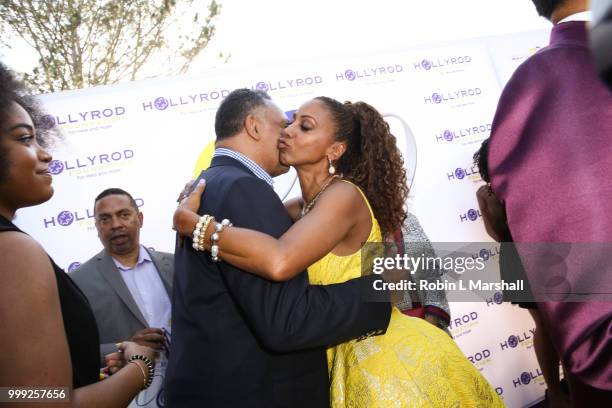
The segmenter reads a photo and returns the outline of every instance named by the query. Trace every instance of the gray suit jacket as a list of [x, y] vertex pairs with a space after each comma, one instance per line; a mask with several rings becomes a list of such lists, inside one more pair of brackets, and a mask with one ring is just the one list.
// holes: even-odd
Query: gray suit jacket
[[[97, 322], [100, 339], [100, 349], [102, 359], [107, 354], [116, 351], [115, 343], [129, 339], [136, 332], [148, 327], [146, 320], [140, 311], [111, 257], [103, 250], [82, 265], [70, 275], [87, 297], [93, 310]], [[165, 288], [171, 299], [174, 263], [173, 254], [148, 250], [152, 260], [161, 278]], [[105, 365], [103, 359], [100, 366]]]

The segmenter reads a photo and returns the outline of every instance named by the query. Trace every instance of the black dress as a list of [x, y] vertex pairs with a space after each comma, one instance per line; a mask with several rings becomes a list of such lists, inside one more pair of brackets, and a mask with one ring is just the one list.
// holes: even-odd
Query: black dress
[[[99, 381], [99, 365], [100, 359], [98, 331], [94, 315], [85, 296], [67, 274], [50, 258], [55, 273], [65, 332], [69, 347], [73, 376], [73, 388], [81, 387]], [[23, 232], [11, 222], [4, 217], [0, 215], [0, 232], [9, 231]]]

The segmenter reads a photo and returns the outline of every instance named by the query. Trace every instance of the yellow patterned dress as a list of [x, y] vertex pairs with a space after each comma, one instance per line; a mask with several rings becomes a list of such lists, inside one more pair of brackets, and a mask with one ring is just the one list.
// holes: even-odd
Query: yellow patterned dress
[[[371, 408], [378, 407], [431, 407], [450, 408], [468, 407], [481, 408], [504, 407], [503, 403], [494, 390], [481, 374], [467, 359], [448, 334], [421, 319], [404, 315], [397, 308], [393, 308], [389, 325], [385, 335], [369, 337], [362, 341], [353, 340], [327, 349], [330, 383], [331, 407]], [[361, 257], [359, 251], [349, 256], [338, 256], [330, 253], [309, 268], [309, 279], [312, 284], [334, 284], [361, 276]], [[367, 242], [381, 242], [381, 231], [378, 223], [372, 214], [373, 226]]]

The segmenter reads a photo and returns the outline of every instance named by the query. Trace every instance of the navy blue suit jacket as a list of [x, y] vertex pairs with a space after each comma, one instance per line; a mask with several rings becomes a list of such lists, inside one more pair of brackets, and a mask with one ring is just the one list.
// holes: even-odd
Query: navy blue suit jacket
[[[209, 253], [193, 251], [189, 238], [175, 253], [175, 273], [173, 290], [172, 337], [169, 362], [166, 375], [166, 407], [217, 407], [221, 406], [278, 407], [329, 407], [329, 383], [325, 347], [364, 335], [383, 334], [390, 317], [390, 303], [366, 303], [363, 295], [371, 290], [374, 277], [364, 277], [341, 284], [325, 286], [309, 285], [306, 271], [287, 282], [271, 282], [222, 262], [212, 263]], [[229, 157], [216, 157], [203, 175], [208, 182], [198, 213], [214, 215], [218, 221], [228, 217], [234, 225], [258, 230], [279, 238], [293, 223], [280, 199], [269, 185], [255, 176], [239, 162]]]

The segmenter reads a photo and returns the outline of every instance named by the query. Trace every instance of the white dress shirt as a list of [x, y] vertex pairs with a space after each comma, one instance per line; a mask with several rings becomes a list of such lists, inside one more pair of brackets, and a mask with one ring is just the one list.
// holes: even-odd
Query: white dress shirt
[[592, 21], [592, 12], [590, 11], [582, 11], [584, 12], [575, 13], [566, 17], [558, 22], [557, 24], [573, 21], [583, 21], [588, 22]]
[[134, 300], [150, 327], [170, 329], [171, 307], [171, 302], [167, 293], [160, 275], [157, 270], [148, 252], [147, 252], [141, 244], [137, 264], [132, 268], [126, 267], [113, 257], [113, 260], [119, 271]]

